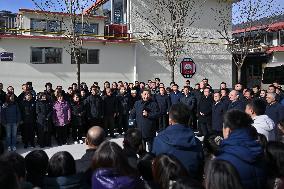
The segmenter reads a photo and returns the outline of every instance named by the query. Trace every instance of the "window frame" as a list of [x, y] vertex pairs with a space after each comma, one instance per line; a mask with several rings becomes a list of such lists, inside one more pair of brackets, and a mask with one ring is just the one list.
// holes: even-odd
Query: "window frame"
[[[30, 59], [30, 63], [33, 64], [45, 64], [49, 65], [50, 64], [63, 64], [63, 49], [59, 47], [31, 47], [30, 50], [31, 48]], [[59, 52], [60, 54], [60, 62], [47, 63], [46, 58], [46, 50], [49, 49], [57, 49], [61, 52]], [[42, 57], [41, 56], [42, 61], [40, 62], [35, 62], [31, 61], [33, 60], [33, 49], [41, 49], [41, 53]]]
[[[79, 64], [83, 65], [94, 64], [98, 64], [100, 63], [99, 59], [100, 53], [100, 49], [87, 49], [83, 48], [82, 51], [86, 51], [86, 62], [82, 63], [82, 62]], [[90, 52], [93, 51], [97, 52], [97, 58], [96, 62], [91, 62], [90, 59]], [[75, 62], [75, 58], [74, 60], [73, 55], [71, 55], [71, 64], [76, 64]]]

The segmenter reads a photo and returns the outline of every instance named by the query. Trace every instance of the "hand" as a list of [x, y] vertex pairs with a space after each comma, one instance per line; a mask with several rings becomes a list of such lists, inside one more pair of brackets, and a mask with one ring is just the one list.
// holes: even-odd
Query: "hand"
[[202, 116], [206, 115], [204, 113], [200, 112], [200, 115]]
[[117, 114], [115, 112], [114, 114], [114, 118], [115, 118]]
[[143, 110], [143, 113], [142, 113], [144, 117], [147, 117], [148, 116], [148, 112], [145, 110]]

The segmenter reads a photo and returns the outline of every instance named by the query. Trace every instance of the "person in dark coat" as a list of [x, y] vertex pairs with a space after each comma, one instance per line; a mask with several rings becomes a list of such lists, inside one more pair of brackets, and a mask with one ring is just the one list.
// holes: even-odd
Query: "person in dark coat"
[[115, 137], [114, 132], [115, 117], [116, 117], [118, 110], [118, 102], [116, 97], [112, 95], [112, 92], [110, 88], [106, 88], [105, 91], [106, 95], [103, 97], [104, 115], [104, 127], [106, 135], [110, 134], [110, 136], [114, 138]]
[[213, 98], [214, 96], [214, 102], [212, 106], [212, 129], [218, 136], [222, 136], [223, 120], [223, 116], [226, 111], [226, 108], [224, 104], [221, 100], [221, 96], [219, 92], [215, 92]]
[[262, 147], [251, 135], [251, 126], [253, 122], [249, 115], [241, 111], [237, 110], [230, 110], [225, 114], [224, 119], [224, 125], [223, 132], [224, 140], [221, 142], [220, 147], [221, 148], [219, 154], [216, 158], [220, 160], [224, 160], [227, 161], [233, 165], [239, 173], [242, 185], [246, 189], [261, 189], [265, 187], [266, 181], [266, 173], [264, 168], [265, 164], [262, 160], [264, 156]]
[[91, 95], [87, 97], [86, 101], [85, 102], [87, 112], [88, 126], [89, 127], [96, 125], [97, 126], [102, 126], [102, 120], [104, 111], [103, 106], [103, 101], [101, 97], [99, 95], [99, 90], [97, 87], [93, 86], [91, 88]]
[[155, 101], [157, 102], [160, 112], [159, 118], [158, 123], [159, 121], [159, 126], [158, 131], [161, 131], [165, 129], [168, 125], [168, 113], [171, 106], [171, 103], [170, 98], [166, 93], [166, 91], [164, 87], [161, 87], [158, 94], [155, 95]]
[[228, 96], [229, 92], [227, 91], [229, 90], [223, 89], [220, 90], [221, 97], [221, 101], [223, 104], [226, 110], [227, 110], [230, 103], [230, 100]]
[[140, 97], [136, 94], [138, 94], [137, 90], [131, 90], [131, 94], [129, 98], [129, 106], [130, 110], [132, 110], [136, 101], [140, 100]]
[[178, 90], [178, 85], [176, 84], [175, 83], [172, 87], [172, 92], [170, 94], [171, 104], [176, 104], [178, 103], [180, 98], [182, 97], [182, 93]]
[[4, 84], [0, 83], [0, 105], [1, 107], [3, 103], [4, 104], [6, 100], [6, 92], [3, 91], [3, 85]]
[[46, 88], [44, 91], [45, 95], [46, 93], [47, 99], [51, 102], [52, 102], [54, 95], [54, 90], [52, 88], [52, 84], [49, 82], [45, 84], [45, 88]]
[[232, 90], [229, 94], [229, 96], [230, 102], [228, 106], [228, 110], [230, 110], [234, 109], [239, 110], [244, 112], [245, 110], [245, 105], [243, 101], [239, 99], [241, 98], [239, 96], [241, 93], [235, 90]]
[[39, 99], [36, 103], [37, 122], [38, 136], [38, 142], [41, 148], [42, 148], [46, 146], [51, 146], [51, 138], [52, 124], [52, 120], [53, 106], [51, 102], [46, 98], [48, 98], [46, 94], [44, 93], [43, 93], [39, 95]]
[[202, 178], [203, 168], [203, 154], [202, 145], [200, 141], [196, 138], [191, 128], [187, 126], [190, 115], [188, 107], [181, 103], [172, 105], [172, 106], [169, 112], [169, 118], [170, 126], [165, 129], [164, 131], [160, 132], [154, 140], [152, 154], [153, 152], [156, 156], [164, 153], [172, 155], [176, 157], [184, 166], [187, 170], [191, 176], [200, 179]]
[[130, 101], [129, 95], [128, 95], [125, 87], [121, 87], [118, 95], [117, 96], [117, 100], [118, 104], [117, 109], [118, 107], [118, 130], [119, 134], [123, 134], [122, 133], [127, 131], [128, 127], [129, 114], [130, 108], [129, 99]]
[[82, 144], [83, 143], [82, 138], [84, 130], [85, 118], [86, 110], [84, 104], [80, 99], [80, 95], [76, 93], [76, 94], [73, 95], [73, 99], [71, 103], [71, 123], [73, 140], [75, 144], [81, 143], [79, 144]]
[[190, 118], [188, 124], [190, 127], [195, 128], [197, 127], [197, 120], [196, 116], [197, 108], [197, 101], [195, 97], [190, 91], [190, 87], [186, 86], [184, 88], [184, 96], [180, 98], [180, 100], [179, 101], [187, 106], [189, 110], [190, 116]]
[[35, 139], [36, 118], [36, 104], [33, 100], [32, 94], [28, 92], [27, 94], [26, 92], [25, 98], [20, 105], [20, 107], [22, 115], [23, 125], [22, 129], [23, 135], [24, 148], [27, 148], [29, 144], [33, 147], [35, 147], [34, 139]]
[[210, 89], [209, 88], [205, 88], [203, 92], [204, 94], [201, 98], [198, 107], [199, 117], [198, 122], [199, 130], [200, 134], [205, 136], [211, 132], [212, 128], [212, 111], [213, 99], [210, 93]]
[[145, 144], [146, 142], [148, 146], [148, 150], [151, 151], [152, 149], [153, 140], [156, 135], [156, 120], [158, 119], [159, 115], [159, 109], [157, 103], [152, 100], [150, 95], [152, 91], [145, 89], [142, 93], [142, 99], [136, 102], [133, 109], [131, 113], [131, 117], [136, 120], [137, 125], [138, 129], [142, 132], [143, 144], [145, 148]]
[[276, 101], [276, 93], [267, 93], [267, 95], [266, 100], [268, 104], [266, 108], [265, 114], [271, 119], [273, 120], [275, 125], [279, 124], [280, 121], [284, 119], [284, 106], [283, 106]]

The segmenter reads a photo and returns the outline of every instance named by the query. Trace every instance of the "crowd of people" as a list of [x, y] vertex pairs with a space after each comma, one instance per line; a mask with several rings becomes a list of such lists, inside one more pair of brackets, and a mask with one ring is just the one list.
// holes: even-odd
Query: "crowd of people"
[[[157, 77], [154, 81], [129, 83], [125, 82], [104, 83], [102, 90], [96, 81], [89, 89], [84, 82], [79, 86], [74, 83], [65, 94], [61, 86], [57, 86], [53, 91], [51, 83], [45, 83], [46, 90], [37, 94], [33, 89], [30, 81], [22, 86], [23, 91], [19, 96], [15, 95], [11, 86], [7, 87], [7, 93], [2, 90], [4, 85], [0, 84], [1, 122], [5, 131], [7, 153], [3, 154], [0, 158], [0, 185], [5, 188], [18, 189], [36, 187], [49, 189], [54, 188], [89, 188], [96, 189], [123, 188], [175, 189], [190, 188], [199, 189], [203, 188], [210, 189], [284, 189], [284, 146], [282, 138], [284, 131], [284, 94], [278, 82], [269, 85], [268, 90], [261, 90], [259, 86], [248, 89], [237, 83], [232, 90], [227, 88], [226, 83], [222, 82], [219, 90], [212, 90], [207, 78], [191, 87], [188, 79], [180, 92], [179, 86], [172, 82], [168, 88]], [[72, 154], [64, 151], [56, 153], [49, 159], [44, 150], [36, 150], [29, 153], [25, 158], [16, 153], [17, 133], [21, 133], [24, 147], [34, 147], [37, 143], [41, 147], [52, 146], [51, 137], [54, 136], [59, 146], [70, 142], [83, 143], [83, 137], [88, 148], [82, 159], [75, 161]], [[123, 148], [107, 139], [115, 137], [116, 132], [124, 137]], [[5, 150], [3, 143], [1, 147], [2, 154]], [[199, 141], [199, 136], [204, 136], [203, 140]]]

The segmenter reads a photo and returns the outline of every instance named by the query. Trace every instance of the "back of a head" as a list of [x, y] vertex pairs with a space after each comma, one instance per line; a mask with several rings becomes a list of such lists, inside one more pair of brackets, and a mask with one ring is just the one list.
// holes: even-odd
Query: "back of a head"
[[182, 103], [177, 103], [179, 104], [173, 104], [170, 109], [169, 112], [169, 118], [172, 120], [176, 123], [183, 124], [188, 124], [188, 121], [190, 117], [190, 111], [187, 106]]
[[184, 167], [177, 158], [171, 155], [161, 154], [154, 159], [152, 167], [152, 172], [154, 180], [160, 187], [160, 188], [165, 189], [169, 188], [169, 185], [171, 181], [176, 181], [178, 178], [188, 176], [188, 173]]
[[234, 110], [229, 110], [224, 116], [224, 128], [230, 128], [232, 130], [244, 128], [250, 128], [253, 122], [249, 115], [239, 110], [236, 110], [232, 109]]
[[124, 140], [124, 145], [127, 145], [134, 149], [138, 149], [139, 147], [142, 143], [142, 134], [140, 130], [133, 128], [130, 129], [129, 128], [125, 135]]
[[204, 188], [201, 183], [200, 181], [194, 180], [192, 178], [188, 177], [182, 177], [184, 178], [180, 178], [175, 181], [171, 184], [171, 189], [204, 189]]
[[42, 176], [46, 175], [48, 165], [48, 161], [49, 159], [45, 151], [41, 150], [34, 150], [26, 155], [25, 160], [26, 167], [27, 173], [31, 175]]
[[13, 168], [10, 163], [8, 163], [4, 160], [0, 160], [0, 184], [1, 188], [10, 189], [19, 189], [19, 186], [17, 177], [15, 172]]
[[256, 99], [254, 100], [247, 105], [248, 106], [254, 111], [257, 116], [265, 114], [266, 107], [266, 103], [262, 100], [260, 99]]
[[282, 177], [284, 177], [284, 143], [272, 141], [267, 144], [267, 159], [269, 166], [268, 166], [271, 171], [267, 171], [271, 174], [274, 174], [268, 176], [275, 176], [279, 178]]
[[26, 175], [25, 160], [22, 156], [15, 152], [10, 152], [5, 154], [0, 158], [4, 161], [5, 161], [11, 165], [14, 170], [16, 174], [19, 179], [24, 179]]
[[127, 158], [121, 147], [117, 144], [115, 142], [105, 141], [100, 145], [96, 151], [94, 156], [93, 157], [92, 165], [94, 170], [108, 168], [116, 170], [118, 174], [128, 176], [134, 175], [134, 171], [133, 170], [130, 166]]
[[243, 189], [242, 185], [240, 181], [240, 177], [236, 169], [229, 162], [222, 160], [215, 159], [210, 162], [205, 173], [205, 185], [206, 189]]
[[74, 158], [73, 157], [69, 152], [65, 151], [60, 151], [62, 152], [58, 152], [51, 157], [49, 163], [47, 172], [49, 177], [56, 177], [73, 175], [76, 173], [75, 162]]
[[220, 147], [218, 143], [217, 145], [217, 140], [218, 142], [222, 139], [221, 136], [215, 135], [217, 134], [211, 134], [213, 135], [209, 135], [205, 136], [203, 141], [205, 152], [207, 152], [209, 154], [217, 155], [220, 150]]
[[105, 139], [105, 133], [103, 129], [101, 127], [97, 126], [95, 126], [91, 127], [88, 131], [87, 136], [87, 145], [95, 147], [98, 147]]

